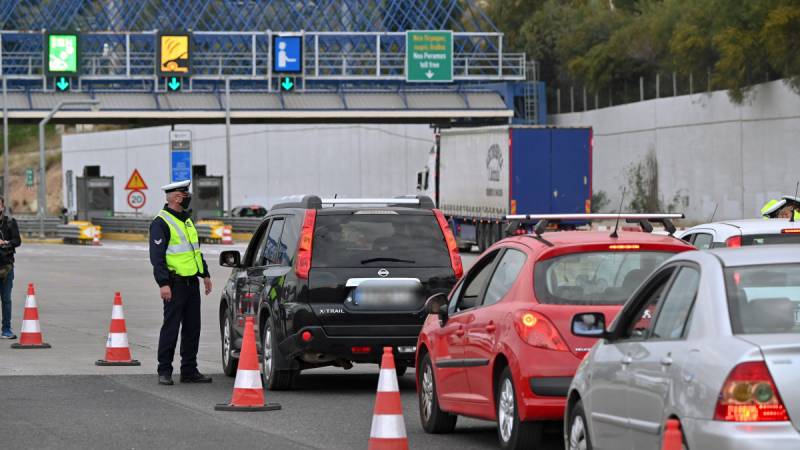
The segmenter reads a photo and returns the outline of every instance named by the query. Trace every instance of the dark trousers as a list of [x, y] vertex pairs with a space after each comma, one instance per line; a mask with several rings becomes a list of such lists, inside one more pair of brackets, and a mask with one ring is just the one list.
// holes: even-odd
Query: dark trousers
[[0, 301], [2, 304], [2, 332], [11, 332], [12, 299], [11, 296], [14, 277], [13, 267], [4, 280], [0, 279]]
[[173, 371], [172, 365], [180, 327], [181, 345], [180, 351], [181, 359], [181, 374], [186, 376], [197, 374], [197, 356], [201, 327], [200, 294], [198, 278], [175, 278], [169, 282], [173, 298], [168, 302], [163, 300], [164, 308], [164, 319], [160, 334], [158, 352], [158, 375], [171, 375]]

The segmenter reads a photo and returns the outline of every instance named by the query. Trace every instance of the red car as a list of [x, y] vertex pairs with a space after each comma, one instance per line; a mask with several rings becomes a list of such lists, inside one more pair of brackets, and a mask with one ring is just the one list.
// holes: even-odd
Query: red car
[[[447, 433], [454, 429], [458, 415], [497, 421], [500, 447], [509, 449], [530, 448], [539, 442], [544, 421], [563, 421], [567, 390], [578, 366], [597, 339], [574, 336], [570, 329], [574, 314], [585, 312], [602, 312], [609, 324], [628, 298], [654, 269], [673, 254], [695, 248], [672, 236], [625, 230], [612, 237], [610, 232], [588, 231], [563, 231], [510, 237], [490, 246], [446, 298], [442, 293], [427, 300], [429, 315], [419, 336], [416, 356], [417, 386], [422, 426], [428, 433]], [[639, 220], [643, 230], [653, 231], [648, 220], [661, 221], [671, 231], [675, 227], [662, 215], [623, 215], [622, 219]], [[569, 215], [569, 219], [592, 220], [609, 216]], [[527, 216], [531, 218], [546, 217], [551, 221], [565, 216]], [[540, 222], [535, 229], [541, 231], [546, 227]]]

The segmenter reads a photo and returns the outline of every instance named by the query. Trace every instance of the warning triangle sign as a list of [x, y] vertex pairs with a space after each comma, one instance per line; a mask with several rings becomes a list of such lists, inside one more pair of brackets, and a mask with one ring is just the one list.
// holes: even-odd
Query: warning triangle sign
[[124, 189], [127, 190], [143, 190], [148, 188], [141, 175], [138, 170], [139, 169], [134, 169]]

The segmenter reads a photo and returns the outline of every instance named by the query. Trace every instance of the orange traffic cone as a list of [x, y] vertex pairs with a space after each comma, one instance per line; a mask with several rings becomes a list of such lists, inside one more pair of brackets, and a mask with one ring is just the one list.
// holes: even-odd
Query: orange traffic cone
[[39, 323], [38, 308], [36, 303], [34, 286], [31, 282], [28, 286], [28, 291], [26, 299], [20, 337], [19, 342], [11, 345], [11, 348], [20, 349], [52, 348], [50, 344], [44, 343]]
[[216, 411], [261, 411], [280, 410], [282, 405], [274, 403], [264, 404], [264, 391], [262, 386], [255, 341], [254, 320], [252, 316], [246, 318], [244, 336], [231, 402], [227, 404], [219, 404], [214, 407]]
[[402, 410], [399, 388], [395, 368], [395, 363], [391, 347], [384, 347], [384, 352], [382, 358], [379, 380], [368, 449], [373, 450], [408, 450], [408, 443]]
[[104, 360], [98, 360], [94, 363], [99, 366], [137, 366], [141, 365], [139, 361], [132, 359], [129, 347], [121, 295], [116, 291], [113, 304], [111, 321], [106, 346], [106, 354]]
[[97, 227], [93, 227], [93, 236], [92, 245], [97, 246], [98, 246], [102, 245], [100, 241], [100, 232]]
[[228, 245], [232, 245], [233, 243], [231, 227], [230, 225], [226, 225], [222, 227], [222, 235], [221, 244]]
[[667, 420], [664, 432], [661, 450], [682, 450], [682, 433], [679, 421], [674, 419]]

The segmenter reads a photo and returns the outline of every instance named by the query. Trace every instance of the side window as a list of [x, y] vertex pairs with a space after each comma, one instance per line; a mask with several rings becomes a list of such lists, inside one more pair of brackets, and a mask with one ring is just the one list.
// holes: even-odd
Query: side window
[[454, 313], [475, 307], [481, 303], [481, 295], [494, 267], [494, 261], [500, 251], [496, 251], [481, 259], [470, 272], [467, 278], [460, 289], [461, 291], [456, 304]]
[[505, 296], [516, 280], [518, 275], [526, 260], [526, 256], [523, 252], [512, 249], [507, 249], [498, 263], [490, 281], [487, 290], [483, 303], [484, 306], [492, 305]]
[[699, 286], [700, 274], [698, 270], [692, 267], [684, 267], [680, 269], [665, 297], [657, 317], [652, 337], [663, 339], [679, 339], [684, 336]]
[[711, 249], [713, 242], [713, 235], [706, 233], [698, 233], [694, 235], [693, 245], [698, 249], [701, 250]]
[[262, 248], [261, 255], [259, 259], [259, 265], [262, 266], [279, 264], [281, 251], [280, 238], [282, 233], [285, 220], [282, 218], [273, 219], [264, 243], [261, 248]]
[[299, 227], [295, 218], [290, 216], [285, 221], [283, 233], [281, 237], [281, 251], [279, 264], [285, 266], [290, 266], [293, 264], [295, 252], [297, 248], [299, 237]]
[[264, 238], [269, 225], [269, 220], [263, 222], [251, 239], [244, 257], [244, 263], [245, 267], [251, 267], [255, 265], [258, 255], [260, 255], [263, 245]]
[[653, 325], [653, 321], [659, 302], [666, 287], [669, 281], [674, 268], [663, 269], [660, 274], [651, 280], [649, 284], [640, 291], [642, 294], [634, 299], [632, 308], [625, 312], [625, 322], [621, 323], [624, 331], [620, 338], [625, 339], [643, 339], [647, 337]]
[[687, 234], [682, 237], [681, 239], [686, 242], [692, 244], [694, 238], [696, 234], [692, 233], [691, 234]]
[[448, 307], [448, 314], [452, 314], [456, 312], [456, 306], [460, 297], [464, 284], [464, 280], [463, 276], [461, 280], [455, 287], [449, 300]]

